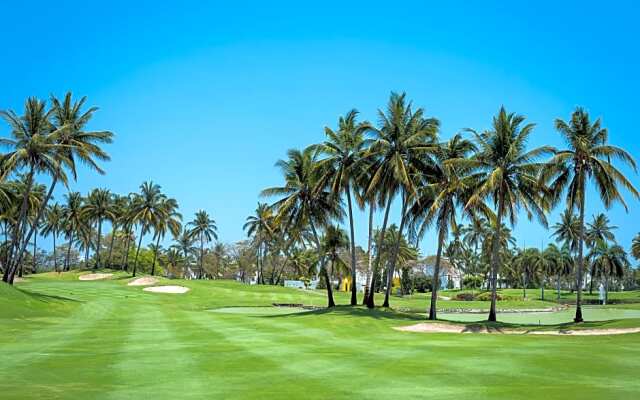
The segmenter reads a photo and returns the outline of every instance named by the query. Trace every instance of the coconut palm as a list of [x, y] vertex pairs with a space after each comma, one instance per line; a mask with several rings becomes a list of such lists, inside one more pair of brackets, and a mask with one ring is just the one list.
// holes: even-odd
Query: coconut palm
[[[525, 124], [525, 117], [514, 113], [508, 113], [503, 106], [493, 120], [492, 129], [480, 133], [470, 130], [475, 136], [478, 152], [468, 159], [451, 160], [471, 170], [473, 192], [466, 205], [466, 209], [474, 209], [488, 201], [492, 202], [496, 212], [493, 236], [497, 236], [504, 218], [509, 218], [511, 225], [515, 225], [520, 208], [525, 210], [529, 219], [535, 217], [546, 227], [545, 213], [548, 207], [543, 198], [545, 188], [538, 179], [540, 164], [534, 161], [539, 157], [553, 152], [552, 148], [547, 146], [526, 150], [527, 141], [534, 128], [534, 124]], [[500, 263], [500, 252], [499, 241], [494, 240], [491, 251], [490, 268], [491, 304], [488, 321], [496, 321], [497, 280]]]
[[633, 257], [637, 260], [640, 260], [640, 233], [633, 238], [631, 248], [631, 253]]
[[[423, 167], [425, 156], [428, 152], [434, 149], [440, 121], [434, 118], [425, 118], [423, 109], [419, 108], [414, 111], [411, 102], [407, 102], [405, 94], [392, 93], [390, 97], [386, 112], [379, 110], [380, 128], [372, 130], [374, 139], [368, 150], [366, 157], [371, 159], [372, 165], [372, 177], [367, 189], [367, 197], [384, 197], [386, 204], [380, 240], [384, 240], [390, 207], [395, 196], [399, 193], [401, 198], [401, 209], [399, 231], [401, 236], [406, 222], [406, 213], [410, 199], [417, 192], [416, 179]], [[396, 257], [392, 254], [387, 277], [387, 289], [383, 306], [389, 307], [390, 282], [395, 269]], [[380, 259], [376, 257], [370, 287], [375, 287], [375, 281], [380, 265]], [[370, 291], [367, 301], [367, 307], [371, 308], [375, 307], [373, 291]], [[397, 252], [396, 248], [393, 253]]]
[[200, 262], [199, 279], [202, 279], [204, 271], [204, 246], [205, 242], [209, 242], [213, 239], [218, 240], [217, 231], [217, 227], [215, 221], [211, 218], [207, 212], [203, 210], [199, 210], [195, 215], [194, 220], [188, 223], [190, 230], [190, 235], [200, 241]]
[[64, 228], [64, 208], [57, 203], [47, 208], [46, 217], [41, 232], [42, 235], [46, 237], [51, 235], [53, 239], [53, 251], [54, 269], [57, 273], [58, 271], [56, 248], [56, 241], [60, 233]]
[[[156, 241], [155, 245], [156, 249], [160, 249], [160, 240], [164, 238], [167, 232], [171, 232], [174, 237], [180, 234], [182, 217], [178, 210], [178, 204], [176, 200], [171, 198], [163, 198], [160, 205], [161, 211], [161, 216], [154, 221], [154, 237]], [[158, 252], [159, 251], [154, 251], [154, 255], [152, 264], [151, 275], [155, 275], [155, 268]]]
[[134, 194], [132, 197], [132, 221], [140, 226], [140, 233], [138, 245], [136, 251], [132, 276], [136, 277], [138, 258], [141, 247], [142, 237], [152, 229], [159, 220], [165, 216], [163, 208], [163, 204], [165, 197], [161, 192], [161, 187], [151, 181], [143, 183], [140, 187], [140, 194]]
[[348, 269], [346, 264], [340, 255], [340, 252], [350, 247], [349, 239], [345, 231], [336, 226], [329, 225], [325, 230], [322, 240], [322, 245], [324, 248], [324, 252], [330, 264], [331, 275], [335, 274], [336, 270], [343, 271]]
[[261, 196], [276, 196], [281, 198], [271, 206], [277, 211], [276, 223], [284, 223], [284, 226], [291, 227], [302, 230], [307, 226], [311, 229], [312, 239], [315, 243], [319, 264], [318, 273], [324, 277], [327, 288], [327, 295], [328, 307], [335, 307], [329, 275], [326, 267], [327, 257], [321, 244], [318, 229], [329, 226], [331, 222], [341, 220], [343, 215], [340, 199], [327, 190], [317, 163], [317, 149], [310, 147], [302, 151], [293, 149], [288, 151], [288, 160], [278, 160], [276, 166], [280, 168], [285, 178], [285, 185], [281, 187], [274, 187], [263, 190]]
[[259, 202], [254, 214], [247, 217], [242, 229], [247, 232], [247, 236], [255, 238], [254, 240], [256, 251], [256, 265], [258, 272], [257, 282], [263, 284], [264, 284], [263, 268], [267, 250], [267, 245], [273, 236], [274, 234], [274, 216], [271, 208], [265, 203], [261, 203]]
[[435, 151], [435, 158], [436, 162], [429, 166], [429, 170], [424, 174], [424, 184], [419, 190], [414, 203], [409, 212], [420, 226], [417, 236], [422, 237], [430, 226], [435, 225], [438, 233], [436, 258], [434, 267], [432, 284], [433, 284], [429, 314], [429, 320], [437, 319], [436, 311], [437, 293], [439, 286], [439, 276], [442, 251], [450, 229], [455, 230], [458, 226], [456, 218], [456, 210], [464, 206], [467, 196], [468, 185], [465, 181], [466, 172], [463, 167], [452, 164], [447, 164], [448, 160], [465, 158], [476, 148], [473, 144], [458, 134], [445, 143], [441, 144]]
[[553, 236], [569, 248], [573, 254], [576, 252], [578, 248], [580, 227], [580, 223], [576, 216], [572, 213], [570, 209], [567, 209], [560, 214], [560, 221], [553, 226]]
[[21, 205], [13, 228], [11, 244], [8, 254], [6, 267], [3, 276], [3, 281], [12, 284], [16, 272], [30, 239], [27, 235], [28, 228], [28, 202], [36, 174], [45, 173], [57, 178], [66, 179], [61, 165], [62, 157], [59, 153], [60, 146], [58, 142], [59, 134], [51, 122], [51, 110], [46, 110], [46, 102], [35, 98], [29, 98], [25, 103], [24, 115], [20, 116], [13, 111], [0, 111], [0, 115], [9, 125], [11, 129], [10, 138], [0, 138], [0, 144], [9, 147], [10, 151], [2, 156], [2, 172], [4, 176], [17, 171], [26, 171], [26, 184], [22, 194]]
[[65, 195], [66, 201], [64, 208], [64, 225], [65, 235], [69, 242], [65, 259], [64, 271], [68, 271], [70, 268], [70, 257], [72, 246], [78, 235], [78, 232], [82, 223], [82, 209], [84, 200], [79, 192], [70, 192]]
[[[587, 224], [585, 232], [585, 243], [589, 248], [593, 248], [600, 242], [615, 243], [615, 236], [613, 232], [618, 227], [610, 225], [610, 221], [606, 215], [602, 213], [593, 216], [592, 222]], [[589, 294], [592, 294], [596, 263], [591, 263], [589, 286]]]
[[636, 170], [636, 164], [632, 157], [622, 148], [607, 144], [608, 134], [607, 129], [602, 127], [599, 119], [592, 123], [588, 114], [583, 108], [577, 108], [573, 113], [569, 122], [557, 119], [555, 123], [556, 128], [568, 144], [568, 148], [557, 152], [546, 165], [541, 176], [542, 180], [550, 183], [554, 200], [559, 200], [566, 189], [566, 196], [567, 208], [571, 210], [578, 209], [579, 219], [578, 255], [576, 273], [577, 290], [575, 322], [583, 322], [581, 304], [582, 300], [583, 272], [584, 267], [583, 250], [585, 239], [584, 219], [587, 185], [589, 181], [593, 180], [603, 203], [607, 209], [617, 202], [628, 208], [619, 188], [624, 187], [636, 198], [640, 197], [639, 193], [625, 175], [612, 164], [612, 159], [616, 159]]
[[115, 240], [118, 235], [118, 230], [120, 226], [124, 226], [125, 219], [125, 215], [128, 203], [128, 199], [126, 196], [122, 196], [114, 194], [110, 202], [111, 214], [110, 222], [112, 227], [111, 232], [111, 237], [108, 254], [107, 261], [107, 265], [110, 269], [112, 266], [112, 257]]
[[367, 145], [363, 134], [372, 127], [366, 122], [360, 123], [356, 122], [358, 111], [353, 109], [343, 117], [339, 118], [337, 132], [325, 126], [326, 141], [316, 147], [326, 157], [318, 163], [323, 175], [329, 186], [332, 193], [337, 196], [345, 195], [347, 199], [347, 207], [349, 219], [351, 267], [351, 305], [357, 305], [356, 270], [356, 256], [352, 198], [352, 187], [354, 182], [361, 173], [360, 169], [363, 164], [361, 160]]
[[112, 200], [112, 195], [108, 189], [94, 189], [88, 195], [82, 212], [85, 214], [89, 221], [95, 221], [97, 225], [96, 259], [94, 265], [94, 269], [101, 268], [100, 261], [102, 222], [106, 219], [111, 220], [115, 219], [115, 215], [113, 211], [111, 200]]
[[618, 245], [611, 245], [605, 241], [599, 241], [591, 252], [587, 255], [587, 259], [591, 259], [595, 267], [595, 271], [599, 272], [604, 279], [605, 296], [602, 304], [606, 304], [608, 293], [609, 282], [611, 277], [623, 278], [625, 269], [630, 265], [626, 253], [622, 247]]
[[194, 239], [189, 230], [185, 228], [179, 234], [174, 237], [175, 244], [170, 247], [180, 252], [183, 263], [183, 267], [184, 271], [183, 276], [186, 277], [186, 274], [189, 269], [190, 262], [191, 256], [198, 250], [193, 245]]
[[552, 272], [556, 277], [557, 302], [560, 302], [560, 289], [561, 277], [570, 275], [572, 273], [574, 265], [574, 260], [572, 256], [572, 252], [566, 244], [559, 248], [554, 244], [550, 244], [546, 250], [551, 261], [551, 266]]

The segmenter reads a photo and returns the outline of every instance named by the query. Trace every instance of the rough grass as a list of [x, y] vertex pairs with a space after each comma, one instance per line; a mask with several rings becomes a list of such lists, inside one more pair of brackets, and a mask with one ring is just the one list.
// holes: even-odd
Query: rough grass
[[[626, 399], [639, 397], [640, 334], [588, 337], [428, 334], [397, 332], [391, 327], [412, 324], [423, 318], [420, 314], [340, 305], [334, 310], [268, 310], [273, 302], [321, 306], [325, 297], [293, 289], [247, 286], [233, 282], [191, 281], [170, 281], [193, 289], [182, 296], [169, 296], [143, 292], [141, 287], [126, 286], [130, 278], [124, 273], [108, 281], [78, 282], [76, 273], [33, 277], [14, 288], [0, 285], [0, 355], [0, 398], [5, 399], [124, 399], [133, 398], [178, 399], [222, 398], [227, 399], [278, 399], [282, 398], [331, 399], [427, 398], [448, 399], [473, 398], [545, 399], [590, 398]], [[591, 322], [584, 327], [613, 327], [640, 326], [640, 320], [629, 319], [609, 322]], [[210, 310], [239, 306], [256, 312], [214, 312]], [[413, 299], [393, 299], [393, 303], [424, 301], [419, 308], [426, 309], [426, 301], [418, 296]], [[347, 297], [339, 294], [338, 303], [346, 304]], [[564, 321], [563, 327], [573, 327], [569, 321]]]

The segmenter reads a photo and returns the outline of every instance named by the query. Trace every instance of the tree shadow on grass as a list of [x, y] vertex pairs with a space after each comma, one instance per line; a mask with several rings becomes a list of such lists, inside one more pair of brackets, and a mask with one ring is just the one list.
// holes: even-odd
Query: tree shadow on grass
[[372, 318], [380, 320], [408, 320], [415, 321], [424, 320], [424, 317], [413, 314], [396, 311], [386, 308], [377, 308], [371, 309], [361, 306], [354, 306], [340, 305], [335, 307], [329, 308], [311, 309], [307, 311], [296, 312], [284, 314], [260, 316], [264, 318], [280, 318], [284, 317], [291, 318], [310, 316], [316, 315], [317, 316], [325, 315], [346, 316], [368, 318]]

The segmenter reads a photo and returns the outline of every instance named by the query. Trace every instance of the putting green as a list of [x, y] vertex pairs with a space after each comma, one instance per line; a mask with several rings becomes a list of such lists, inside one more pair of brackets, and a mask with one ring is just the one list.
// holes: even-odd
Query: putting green
[[[563, 337], [532, 335], [497, 335], [421, 334], [395, 331], [393, 327], [419, 322], [424, 316], [380, 309], [340, 306], [332, 310], [304, 310], [270, 306], [274, 303], [318, 305], [323, 298], [303, 291], [267, 286], [249, 286], [227, 281], [160, 281], [191, 288], [183, 295], [153, 295], [143, 292], [141, 287], [128, 286], [129, 277], [117, 272], [111, 280], [79, 281], [76, 274], [33, 276], [16, 288], [0, 285], [0, 399], [206, 399], [372, 399], [391, 398], [414, 399], [570, 399], [628, 399], [640, 397], [640, 335]], [[591, 327], [619, 327], [640, 326], [640, 319], [624, 319], [612, 322], [593, 322]], [[420, 300], [392, 298], [392, 304]], [[337, 295], [338, 304], [346, 304], [347, 295]]]

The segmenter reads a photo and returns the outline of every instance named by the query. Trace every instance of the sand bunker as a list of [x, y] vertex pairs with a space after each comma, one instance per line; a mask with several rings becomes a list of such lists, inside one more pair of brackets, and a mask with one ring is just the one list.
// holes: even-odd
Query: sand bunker
[[113, 274], [111, 273], [96, 273], [92, 274], [87, 274], [79, 276], [79, 280], [85, 281], [100, 280], [109, 278], [113, 276]]
[[525, 334], [548, 335], [572, 335], [583, 336], [606, 335], [613, 335], [633, 333], [640, 333], [640, 327], [630, 328], [600, 329], [557, 330], [529, 330], [487, 327], [483, 325], [468, 325], [470, 326], [439, 323], [419, 323], [414, 325], [392, 328], [401, 331], [410, 332], [433, 333], [473, 333], [496, 334]]
[[153, 277], [143, 277], [136, 279], [128, 283], [129, 286], [144, 286], [153, 285], [157, 283], [158, 282], [157, 278]]
[[180, 286], [175, 286], [169, 285], [167, 286], [159, 286], [149, 287], [142, 289], [145, 291], [159, 293], [167, 293], [180, 294], [188, 292], [190, 289], [186, 287]]

